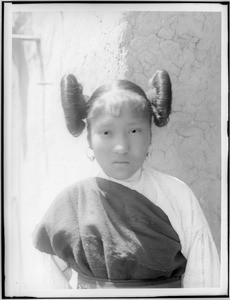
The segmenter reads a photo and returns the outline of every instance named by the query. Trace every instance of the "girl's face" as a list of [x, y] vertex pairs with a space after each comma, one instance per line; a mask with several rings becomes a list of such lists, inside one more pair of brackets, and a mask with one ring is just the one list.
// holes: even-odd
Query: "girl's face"
[[144, 118], [144, 116], [135, 114], [125, 105], [121, 110], [120, 114], [117, 116], [103, 112], [95, 118], [91, 120], [90, 143], [91, 147], [94, 151], [95, 157], [97, 161], [103, 170], [108, 176], [118, 180], [128, 179], [130, 177], [140, 168], [146, 157], [151, 140], [151, 127], [149, 119]]

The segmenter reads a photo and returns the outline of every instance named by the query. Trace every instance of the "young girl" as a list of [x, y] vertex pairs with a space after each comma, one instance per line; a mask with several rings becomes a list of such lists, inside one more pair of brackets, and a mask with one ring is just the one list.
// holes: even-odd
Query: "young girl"
[[197, 200], [191, 190], [184, 183], [173, 177], [153, 170], [148, 166], [147, 159], [151, 147], [152, 131], [152, 122], [157, 126], [166, 126], [171, 110], [171, 82], [168, 74], [164, 69], [156, 72], [150, 81], [151, 89], [147, 94], [138, 85], [126, 80], [119, 80], [109, 85], [104, 85], [97, 89], [89, 99], [82, 94], [82, 88], [73, 75], [66, 75], [61, 81], [62, 103], [68, 129], [75, 136], [80, 136], [86, 123], [89, 147], [92, 152], [90, 159], [96, 159], [101, 169], [97, 177], [93, 177], [80, 181], [64, 190], [55, 200], [36, 229], [34, 235], [35, 247], [42, 252], [49, 254], [54, 268], [59, 271], [59, 287], [63, 287], [61, 281], [69, 283], [70, 288], [147, 288], [210, 287], [219, 286], [219, 264], [218, 255], [207, 223]]

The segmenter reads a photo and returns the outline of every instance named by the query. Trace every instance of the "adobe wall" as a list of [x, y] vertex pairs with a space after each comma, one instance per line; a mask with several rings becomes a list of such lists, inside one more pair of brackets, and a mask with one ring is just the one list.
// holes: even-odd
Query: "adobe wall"
[[190, 186], [196, 195], [202, 207], [210, 225], [216, 242], [219, 247], [221, 183], [221, 70], [221, 20], [220, 13], [199, 12], [195, 13], [187, 12], [133, 12], [125, 14], [127, 25], [124, 38], [124, 47], [127, 54], [126, 60], [128, 69], [127, 78], [139, 84], [146, 90], [148, 89], [148, 81], [156, 70], [163, 68], [169, 72], [172, 82], [173, 96], [172, 115], [166, 128], [153, 128], [154, 133], [152, 162], [153, 166], [162, 171], [175, 176], [184, 181]]

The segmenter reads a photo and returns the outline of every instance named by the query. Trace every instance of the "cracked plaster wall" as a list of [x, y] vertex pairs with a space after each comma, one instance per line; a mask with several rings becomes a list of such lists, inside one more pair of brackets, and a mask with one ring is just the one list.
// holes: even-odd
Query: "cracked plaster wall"
[[196, 195], [203, 209], [212, 231], [216, 243], [219, 249], [220, 237], [220, 211], [221, 189], [221, 106], [221, 58], [220, 54], [221, 38], [221, 22], [220, 13], [196, 12], [198, 13], [184, 12], [173, 13], [167, 12], [134, 12], [126, 14], [127, 25], [124, 40], [124, 46], [127, 52], [127, 64], [128, 70], [126, 77], [139, 84], [146, 90], [148, 89], [148, 80], [156, 70], [163, 68], [169, 72], [172, 81], [173, 97], [172, 115], [166, 128], [154, 128], [152, 163], [154, 167], [162, 171], [175, 176], [184, 181], [190, 186]]
[[152, 165], [160, 171], [176, 176], [187, 183], [195, 193], [204, 211], [212, 231], [218, 250], [220, 245], [220, 105], [220, 13], [148, 12], [94, 12], [86, 13], [71, 11], [73, 12], [56, 12], [24, 13], [22, 24], [17, 26], [17, 33], [41, 37], [41, 46], [42, 62], [35, 44], [28, 42], [23, 43], [29, 76], [27, 111], [27, 156], [22, 165], [23, 178], [25, 182], [21, 189], [21, 196], [25, 203], [23, 211], [33, 211], [22, 228], [27, 231], [29, 219], [32, 227], [40, 217], [49, 204], [60, 190], [74, 181], [88, 176], [96, 167], [86, 158], [85, 151], [87, 146], [85, 133], [78, 139], [74, 139], [66, 130], [60, 102], [60, 79], [66, 73], [74, 73], [83, 85], [85, 93], [90, 95], [94, 89], [108, 80], [119, 78], [126, 78], [137, 83], [146, 91], [148, 80], [157, 69], [164, 68], [170, 73], [173, 90], [173, 110], [169, 124], [164, 128], [153, 127], [153, 151], [151, 159]]

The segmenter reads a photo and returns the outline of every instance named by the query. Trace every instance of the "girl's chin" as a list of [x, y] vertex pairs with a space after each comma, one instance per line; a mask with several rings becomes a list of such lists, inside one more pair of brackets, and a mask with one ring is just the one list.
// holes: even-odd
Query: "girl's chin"
[[129, 170], [129, 172], [122, 170], [124, 171], [119, 170], [121, 171], [107, 172], [105, 172], [108, 176], [116, 180], [127, 180], [133, 176], [137, 171], [138, 170], [135, 170], [131, 172]]

